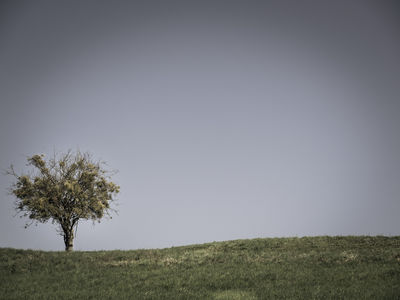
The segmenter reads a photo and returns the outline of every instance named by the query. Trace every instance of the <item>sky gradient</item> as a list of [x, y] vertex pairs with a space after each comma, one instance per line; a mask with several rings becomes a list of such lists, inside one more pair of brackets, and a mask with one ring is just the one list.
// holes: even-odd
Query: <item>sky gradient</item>
[[[400, 235], [400, 6], [394, 1], [47, 1], [2, 1], [0, 5], [0, 168], [5, 169], [13, 162], [18, 172], [26, 171], [26, 156], [78, 148], [108, 162], [111, 168], [120, 170], [113, 180], [121, 186], [117, 216], [94, 226], [89, 221], [79, 224], [75, 250], [155, 248], [242, 238], [326, 235]], [[0, 176], [0, 247], [63, 250], [63, 242], [52, 224], [41, 224], [24, 229], [24, 220], [14, 216], [13, 199], [6, 190], [12, 181], [12, 177]]]

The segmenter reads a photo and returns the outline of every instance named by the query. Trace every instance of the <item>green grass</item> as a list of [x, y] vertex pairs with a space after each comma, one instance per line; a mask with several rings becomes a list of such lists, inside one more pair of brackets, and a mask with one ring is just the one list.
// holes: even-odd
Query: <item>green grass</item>
[[257, 299], [400, 299], [400, 237], [386, 237], [350, 236], [341, 237], [274, 238], [230, 241], [152, 250], [73, 252], [72, 253], [9, 249], [0, 249], [0, 299]]

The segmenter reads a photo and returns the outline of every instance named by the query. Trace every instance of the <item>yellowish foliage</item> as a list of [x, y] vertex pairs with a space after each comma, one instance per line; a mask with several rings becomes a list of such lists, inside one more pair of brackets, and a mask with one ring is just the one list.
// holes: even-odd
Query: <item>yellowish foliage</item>
[[115, 201], [115, 197], [119, 190], [119, 186], [110, 181], [109, 173], [100, 162], [95, 163], [89, 154], [78, 152], [74, 153], [70, 151], [58, 157], [54, 157], [46, 161], [43, 155], [35, 155], [27, 159], [28, 163], [35, 168], [36, 172], [32, 175], [17, 175], [11, 166], [9, 174], [14, 175], [16, 181], [11, 188], [11, 192], [17, 197], [16, 209], [32, 220], [40, 222], [52, 221], [59, 224], [64, 237], [70, 240], [73, 235], [73, 230], [81, 219], [98, 220], [110, 212], [110, 203]]

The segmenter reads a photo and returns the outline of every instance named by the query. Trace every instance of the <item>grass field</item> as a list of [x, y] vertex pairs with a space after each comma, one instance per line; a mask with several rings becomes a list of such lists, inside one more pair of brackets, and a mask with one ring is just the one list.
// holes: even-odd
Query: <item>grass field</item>
[[11, 249], [5, 248], [0, 249], [0, 299], [400, 299], [400, 237], [370, 237], [366, 236], [332, 237], [318, 237], [290, 238], [274, 238], [230, 241], [151, 250], [76, 252], [69, 253]]

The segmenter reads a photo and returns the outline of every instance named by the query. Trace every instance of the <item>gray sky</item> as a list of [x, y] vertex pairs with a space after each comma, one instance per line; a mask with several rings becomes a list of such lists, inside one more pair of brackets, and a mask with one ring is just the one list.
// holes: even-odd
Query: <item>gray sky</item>
[[[94, 226], [89, 222], [79, 224], [76, 250], [150, 248], [244, 238], [319, 235], [400, 235], [400, 99], [400, 6], [394, 1], [142, 1], [2, 1], [0, 5], [0, 167], [5, 170], [12, 162], [19, 172], [26, 170], [25, 159], [28, 155], [79, 148], [107, 161], [111, 167], [120, 171], [113, 179], [122, 187], [119, 199], [119, 215]], [[0, 176], [0, 247], [64, 250], [63, 241], [50, 223], [23, 229], [24, 220], [14, 216], [13, 199], [6, 190], [13, 178]]]

